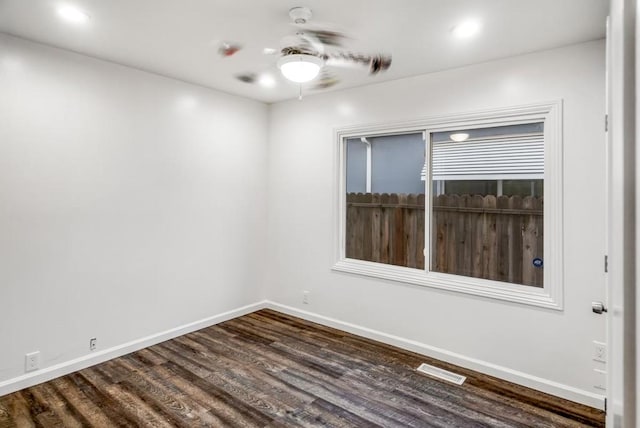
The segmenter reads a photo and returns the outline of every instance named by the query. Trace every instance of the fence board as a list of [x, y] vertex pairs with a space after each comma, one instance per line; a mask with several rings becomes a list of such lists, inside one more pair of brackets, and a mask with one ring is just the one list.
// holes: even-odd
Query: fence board
[[[381, 208], [382, 210], [381, 219], [382, 217], [381, 242], [381, 248], [380, 261], [381, 263], [390, 264], [391, 261], [390, 256], [390, 240], [391, 222], [390, 218], [392, 210], [392, 208]], [[390, 195], [386, 193], [381, 195], [381, 202], [383, 207], [390, 205]]]
[[[510, 252], [509, 243], [509, 226], [508, 222], [510, 217], [502, 215], [503, 216], [498, 215], [496, 218], [496, 232], [498, 241], [497, 244], [497, 279], [504, 281], [509, 281], [509, 256]], [[499, 210], [506, 210], [509, 206], [509, 197], [505, 196], [498, 196], [496, 203], [496, 208]]]
[[[510, 248], [509, 253], [509, 267], [510, 271], [509, 278], [509, 282], [518, 282], [522, 281], [522, 223], [523, 224], [521, 216], [511, 216], [509, 219], [510, 222], [509, 227]], [[519, 210], [522, 206], [522, 199], [518, 196], [510, 197], [509, 204], [509, 208]]]
[[[382, 213], [380, 209], [372, 210], [371, 223], [372, 247], [370, 260], [376, 262], [380, 262], [381, 258], [381, 245], [382, 241], [381, 236], [381, 221]], [[374, 206], [381, 203], [381, 194], [373, 194], [371, 203]]]
[[[457, 272], [464, 275], [470, 275], [469, 263], [466, 262], [471, 260], [469, 251], [467, 251], [467, 247], [469, 239], [468, 234], [469, 230], [465, 220], [467, 215], [458, 212], [455, 227], [457, 232], [456, 237], [455, 249]], [[457, 202], [459, 207], [463, 209], [467, 207], [470, 199], [470, 195], [462, 195]]]
[[[534, 257], [543, 257], [543, 198], [469, 195], [440, 195], [433, 198], [431, 270], [441, 272], [542, 287], [543, 281], [543, 268], [533, 267]], [[347, 194], [345, 250], [347, 257], [421, 269], [425, 267], [424, 249], [425, 245], [425, 195], [387, 194]]]
[[[432, 269], [436, 271], [443, 272], [447, 272], [446, 256], [447, 248], [446, 244], [447, 240], [446, 229], [446, 217], [442, 215], [434, 217], [433, 221], [435, 225], [435, 253], [433, 257], [435, 262]], [[446, 197], [443, 194], [435, 198], [434, 205], [446, 207], [447, 203]]]
[[[544, 236], [543, 232], [544, 216], [539, 214], [536, 218], [536, 222], [537, 228], [536, 232], [537, 238], [537, 247], [538, 249], [537, 256], [544, 260]], [[543, 275], [544, 271], [542, 268], [538, 268], [534, 271], [536, 272], [534, 283], [533, 285], [537, 285], [542, 286], [543, 282]], [[543, 204], [544, 202], [542, 197], [536, 199], [536, 207], [535, 207], [538, 212], [543, 212]]]
[[[473, 223], [471, 232], [473, 236], [472, 265], [472, 272], [471, 276], [478, 278], [483, 278], [483, 261], [484, 233], [483, 229], [485, 225], [484, 216], [481, 211], [477, 211], [472, 213]], [[479, 195], [474, 195], [472, 199], [472, 208], [481, 208], [484, 204], [484, 198]], [[452, 274], [456, 272], [448, 272]]]
[[483, 198], [483, 208], [487, 209], [489, 212], [484, 215], [484, 228], [483, 230], [485, 241], [483, 249], [484, 253], [483, 274], [483, 278], [487, 279], [498, 280], [497, 270], [497, 248], [496, 221], [497, 213], [493, 212], [496, 208], [496, 196], [488, 195]]
[[392, 247], [392, 264], [396, 265], [405, 266], [403, 238], [404, 232], [404, 217], [403, 212], [404, 208], [402, 207], [406, 202], [406, 195], [402, 194], [390, 194], [390, 205], [394, 205], [399, 206], [393, 210], [393, 225], [391, 241]]
[[[534, 281], [535, 273], [535, 268], [532, 263], [533, 260], [537, 251], [537, 241], [535, 234], [536, 225], [534, 216], [525, 216], [523, 219], [523, 224], [522, 231], [523, 241], [522, 264], [523, 268], [522, 273], [523, 283], [528, 284]], [[534, 200], [530, 197], [525, 197], [523, 200], [523, 209], [532, 208], [534, 205]]]
[[425, 257], [424, 252], [426, 244], [425, 241], [425, 194], [419, 194], [417, 201], [417, 206], [422, 208], [414, 209], [417, 213], [416, 230], [415, 236], [417, 240], [416, 251], [416, 268], [421, 269], [425, 269]]
[[[446, 239], [445, 243], [446, 251], [446, 265], [449, 272], [458, 272], [456, 245], [458, 237], [457, 228], [458, 212], [454, 210], [447, 210], [442, 213], [446, 220]], [[446, 207], [459, 207], [460, 199], [458, 195], [451, 195], [446, 198]]]
[[363, 232], [362, 239], [362, 259], [367, 260], [373, 260], [372, 256], [373, 254], [372, 247], [373, 247], [372, 224], [372, 220], [373, 210], [367, 208], [367, 206], [371, 206], [372, 202], [372, 193], [363, 194], [360, 200], [361, 206], [359, 207], [361, 226]]
[[[417, 209], [404, 209], [405, 219], [404, 239], [405, 245], [405, 250], [407, 257], [406, 262], [408, 266], [417, 266], [416, 253], [416, 248], [418, 244], [418, 234], [417, 213]], [[407, 197], [407, 206], [416, 206], [418, 197], [416, 194], [409, 194]]]

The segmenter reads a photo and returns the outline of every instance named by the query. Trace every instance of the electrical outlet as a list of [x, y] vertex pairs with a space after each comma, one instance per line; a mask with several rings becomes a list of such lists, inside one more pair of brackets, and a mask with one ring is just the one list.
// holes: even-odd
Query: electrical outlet
[[89, 347], [90, 351], [94, 351], [96, 349], [97, 345], [97, 338], [91, 338], [90, 340]]
[[28, 353], [25, 356], [25, 371], [28, 372], [34, 371], [39, 369], [40, 367], [40, 351], [34, 351], [36, 352]]
[[606, 390], [606, 371], [598, 369], [594, 369], [595, 376], [594, 379], [594, 387], [601, 390]]
[[606, 363], [606, 344], [601, 342], [595, 341], [593, 341], [594, 348], [593, 349], [593, 360], [601, 362]]
[[304, 292], [303, 290], [303, 298], [302, 300], [303, 304], [309, 304], [309, 296], [310, 292], [305, 290]]

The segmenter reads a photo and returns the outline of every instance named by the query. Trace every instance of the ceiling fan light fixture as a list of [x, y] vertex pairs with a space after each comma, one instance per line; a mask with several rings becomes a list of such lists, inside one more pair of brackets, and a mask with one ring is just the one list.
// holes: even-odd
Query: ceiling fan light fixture
[[311, 81], [317, 77], [323, 64], [323, 60], [320, 58], [313, 55], [305, 54], [293, 54], [291, 55], [287, 55], [279, 59], [277, 64], [283, 76], [289, 80], [298, 83], [303, 83]]

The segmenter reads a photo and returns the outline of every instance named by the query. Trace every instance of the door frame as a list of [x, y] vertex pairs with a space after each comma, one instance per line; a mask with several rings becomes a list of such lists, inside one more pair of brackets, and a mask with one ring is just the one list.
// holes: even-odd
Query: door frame
[[611, 0], [607, 47], [607, 106], [608, 116], [607, 149], [608, 153], [607, 214], [607, 250], [608, 254], [607, 297], [609, 309], [607, 324], [608, 360], [607, 393], [607, 427], [636, 427], [636, 421], [636, 316], [636, 250], [639, 240], [636, 234], [637, 205], [636, 194], [636, 109], [636, 71], [636, 0]]

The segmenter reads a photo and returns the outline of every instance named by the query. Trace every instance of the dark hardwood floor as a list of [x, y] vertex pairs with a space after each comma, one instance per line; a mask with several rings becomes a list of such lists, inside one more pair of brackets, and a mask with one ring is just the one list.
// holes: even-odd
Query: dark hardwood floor
[[[356, 427], [559, 427], [604, 426], [604, 414], [600, 411], [340, 331], [315, 324], [269, 310], [264, 310], [192, 333], [34, 387], [23, 390], [0, 398], [0, 427], [158, 426], [271, 427], [313, 426]], [[467, 381], [460, 387], [414, 371], [423, 361], [467, 376]]]

